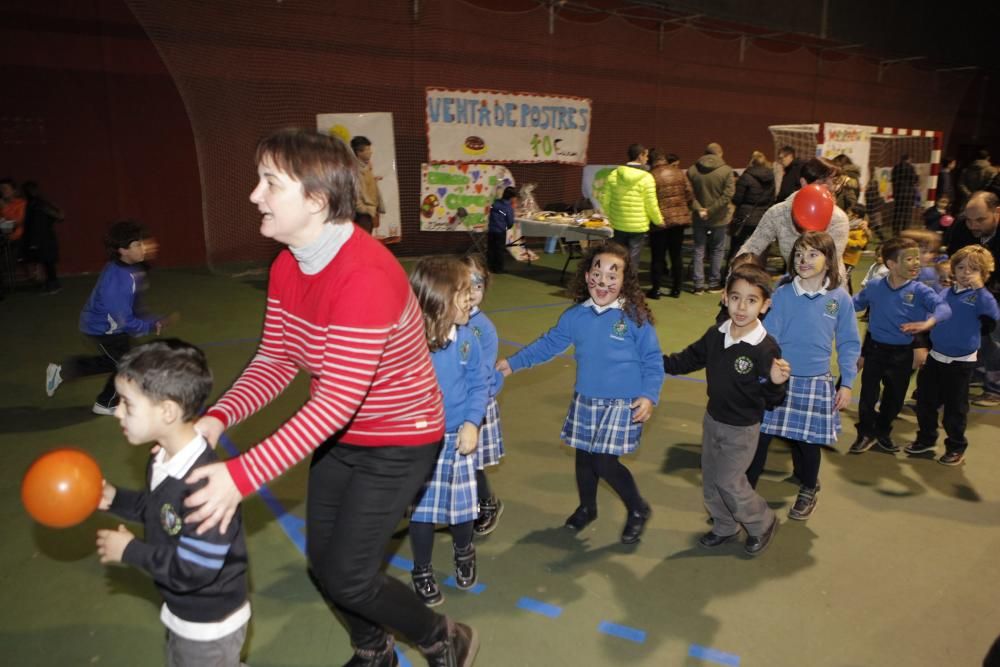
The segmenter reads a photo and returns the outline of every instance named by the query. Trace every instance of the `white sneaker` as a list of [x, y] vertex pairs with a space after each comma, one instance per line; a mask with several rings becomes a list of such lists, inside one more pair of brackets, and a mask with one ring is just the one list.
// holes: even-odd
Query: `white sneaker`
[[104, 406], [99, 403], [95, 402], [92, 408], [92, 411], [94, 414], [107, 416], [114, 416], [116, 410], [116, 406], [108, 407]]
[[48, 397], [52, 397], [63, 381], [61, 374], [61, 366], [57, 364], [51, 363], [47, 365], [46, 376], [46, 393]]

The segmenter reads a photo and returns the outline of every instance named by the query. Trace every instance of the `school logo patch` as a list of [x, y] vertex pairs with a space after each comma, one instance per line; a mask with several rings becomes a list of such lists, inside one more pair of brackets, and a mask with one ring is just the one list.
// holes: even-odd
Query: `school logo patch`
[[612, 330], [613, 337], [620, 339], [623, 339], [627, 331], [627, 325], [625, 321], [621, 319], [613, 325]]
[[902, 298], [903, 302], [907, 305], [912, 305], [914, 301], [915, 296], [913, 292], [908, 292], [904, 294], [903, 293]]
[[753, 369], [753, 362], [751, 358], [745, 355], [741, 355], [734, 361], [734, 368], [738, 374], [743, 375], [750, 373]]
[[160, 514], [161, 526], [168, 535], [174, 536], [180, 533], [182, 529], [182, 521], [179, 515], [170, 503], [166, 503], [161, 506]]
[[830, 299], [825, 305], [824, 309], [826, 314], [832, 316], [836, 316], [839, 311], [839, 303], [834, 299]]
[[472, 326], [472, 331], [474, 335], [477, 339], [481, 338], [482, 332], [479, 326]]
[[974, 289], [969, 295], [963, 297], [962, 302], [968, 305], [975, 305], [977, 300], [977, 293]]
[[463, 363], [468, 361], [470, 354], [471, 347], [470, 342], [466, 340], [461, 343], [459, 350], [461, 359]]

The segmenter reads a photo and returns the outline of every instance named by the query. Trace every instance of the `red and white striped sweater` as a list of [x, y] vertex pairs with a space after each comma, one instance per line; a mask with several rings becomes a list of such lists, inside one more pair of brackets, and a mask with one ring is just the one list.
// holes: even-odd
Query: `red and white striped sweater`
[[344, 430], [339, 443], [363, 446], [414, 446], [432, 443], [441, 438], [444, 430], [442, 398], [427, 348], [421, 311], [401, 265], [383, 245], [366, 234], [354, 233], [324, 269], [315, 275], [305, 275], [288, 249], [281, 252], [271, 267], [263, 335], [258, 351], [237, 381], [207, 413], [229, 427], [249, 417], [280, 394], [303, 368], [312, 375], [309, 400], [277, 431], [240, 456], [227, 462], [228, 470], [241, 493], [245, 496], [299, 462], [335, 433]]

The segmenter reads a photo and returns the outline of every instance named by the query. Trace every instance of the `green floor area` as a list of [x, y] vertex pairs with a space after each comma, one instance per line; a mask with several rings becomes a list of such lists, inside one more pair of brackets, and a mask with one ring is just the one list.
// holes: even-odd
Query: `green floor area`
[[[668, 379], [637, 454], [625, 459], [654, 512], [641, 542], [633, 547], [618, 543], [626, 512], [609, 488], [601, 487], [599, 520], [577, 535], [561, 526], [576, 503], [572, 453], [557, 438], [573, 388], [574, 365], [569, 355], [509, 378], [500, 399], [507, 458], [489, 476], [506, 509], [497, 532], [478, 542], [481, 591], [468, 594], [446, 587], [443, 611], [477, 627], [483, 640], [478, 665], [820, 666], [977, 665], [1000, 630], [996, 608], [1000, 555], [1000, 410], [972, 409], [967, 461], [952, 469], [929, 458], [877, 453], [848, 457], [856, 405], [844, 413], [845, 431], [836, 450], [824, 458], [818, 508], [808, 523], [788, 521], [785, 515], [798, 487], [787, 480], [791, 467], [787, 448], [776, 442], [760, 490], [780, 515], [781, 525], [772, 547], [758, 559], [746, 559], [735, 542], [708, 553], [695, 547], [696, 538], [708, 528], [700, 490], [700, 426], [706, 401], [703, 375]], [[163, 634], [155, 589], [144, 575], [128, 568], [101, 566], [95, 554], [95, 530], [115, 523], [97, 514], [80, 526], [58, 531], [33, 524], [18, 500], [21, 475], [36, 455], [60, 445], [73, 445], [93, 453], [108, 480], [127, 487], [140, 484], [148, 449], [128, 446], [115, 419], [89, 413], [101, 379], [65, 384], [52, 399], [43, 393], [45, 363], [90, 350], [76, 331], [77, 316], [96, 276], [66, 279], [64, 291], [52, 297], [21, 290], [0, 301], [0, 340], [5, 368], [0, 380], [0, 445], [6, 457], [0, 480], [5, 546], [0, 555], [5, 603], [0, 609], [0, 654], [5, 665], [162, 665]], [[254, 611], [246, 658], [253, 667], [341, 665], [351, 653], [346, 633], [328, 610], [306, 574], [304, 557], [284, 530], [297, 531], [304, 512], [306, 465], [300, 465], [268, 487], [274, 503], [255, 497], [245, 503]], [[181, 316], [170, 333], [205, 347], [221, 392], [254, 354], [264, 306], [264, 274], [232, 277], [191, 270], [161, 270], [151, 274], [150, 309]], [[563, 258], [555, 254], [497, 277], [484, 305], [499, 330], [504, 355], [548, 329], [567, 303], [558, 280]], [[661, 346], [675, 352], [701, 334], [717, 313], [717, 297], [685, 295], [652, 302]], [[278, 426], [305, 399], [306, 383], [301, 380], [258, 416], [228, 433], [235, 444], [246, 448]], [[434, 555], [440, 581], [452, 573], [450, 537], [441, 531]], [[409, 579], [399, 565], [411, 557], [403, 523], [387, 573]], [[904, 410], [893, 433], [901, 444], [913, 438], [916, 426], [912, 412]], [[402, 646], [403, 664], [424, 664], [412, 647]], [[281, 523], [274, 517], [277, 505], [289, 514]]]

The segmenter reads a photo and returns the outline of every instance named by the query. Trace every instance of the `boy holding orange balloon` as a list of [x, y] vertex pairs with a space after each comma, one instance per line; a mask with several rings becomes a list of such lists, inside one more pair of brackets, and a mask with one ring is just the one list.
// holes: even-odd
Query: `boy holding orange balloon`
[[98, 530], [96, 547], [102, 563], [124, 562], [149, 573], [164, 599], [160, 617], [167, 629], [167, 665], [221, 665], [238, 667], [250, 615], [247, 582], [247, 553], [239, 508], [225, 532], [213, 530], [197, 536], [197, 523], [185, 523], [185, 499], [194, 489], [184, 481], [191, 471], [218, 459], [193, 425], [211, 389], [212, 377], [202, 350], [177, 340], [167, 340], [141, 345], [122, 357], [114, 383], [121, 398], [115, 413], [130, 444], [139, 445], [154, 442], [160, 447], [150, 458], [145, 491], [132, 491], [105, 484], [99, 508], [144, 525], [144, 540], [137, 539], [123, 524], [116, 530]]

